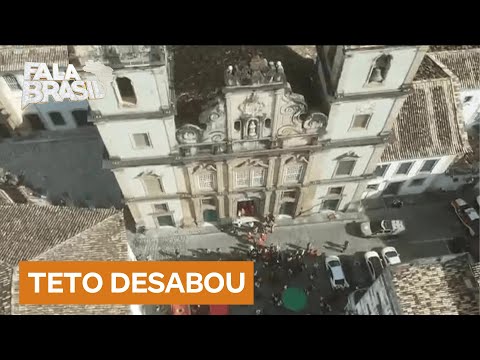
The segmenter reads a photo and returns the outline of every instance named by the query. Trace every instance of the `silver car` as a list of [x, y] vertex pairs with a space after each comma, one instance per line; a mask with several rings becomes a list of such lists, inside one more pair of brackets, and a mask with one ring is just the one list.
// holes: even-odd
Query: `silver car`
[[325, 261], [327, 271], [331, 285], [334, 290], [345, 289], [349, 288], [349, 285], [347, 281], [343, 270], [341, 264], [339, 257], [333, 255], [327, 257]]
[[364, 222], [360, 224], [360, 230], [363, 236], [366, 237], [387, 236], [398, 235], [406, 230], [404, 222], [401, 220], [378, 220], [376, 221]]

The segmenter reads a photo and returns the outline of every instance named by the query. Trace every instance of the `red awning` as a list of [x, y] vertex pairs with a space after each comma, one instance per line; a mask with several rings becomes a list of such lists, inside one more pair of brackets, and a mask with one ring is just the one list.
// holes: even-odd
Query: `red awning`
[[227, 305], [210, 305], [210, 315], [228, 315], [229, 313], [229, 306]]
[[171, 305], [172, 311], [172, 315], [191, 315], [190, 306], [188, 305]]

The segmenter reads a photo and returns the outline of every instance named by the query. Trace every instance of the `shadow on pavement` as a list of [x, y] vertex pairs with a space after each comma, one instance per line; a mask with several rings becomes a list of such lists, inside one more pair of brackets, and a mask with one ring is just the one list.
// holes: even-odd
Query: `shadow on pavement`
[[352, 236], [359, 237], [363, 237], [360, 230], [360, 222], [357, 222], [353, 221], [355, 222], [346, 223], [345, 225], [345, 229], [346, 233]]
[[324, 248], [325, 248], [339, 252], [343, 252], [344, 247], [343, 244], [339, 244], [334, 242], [328, 241], [327, 241], [324, 246]]

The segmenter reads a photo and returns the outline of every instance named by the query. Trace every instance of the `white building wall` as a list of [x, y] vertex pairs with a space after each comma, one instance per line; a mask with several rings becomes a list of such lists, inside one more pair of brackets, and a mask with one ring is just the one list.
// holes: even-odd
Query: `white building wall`
[[[119, 77], [127, 77], [131, 82], [135, 92], [137, 104], [132, 106], [123, 106], [120, 100], [120, 94], [115, 79], [105, 89], [106, 94], [104, 98], [89, 102], [92, 110], [99, 111], [104, 115], [109, 115], [159, 111], [159, 109], [169, 107], [170, 96], [166, 66], [152, 69], [146, 68], [136, 70], [132, 69], [128, 69], [116, 70], [114, 74], [116, 78]], [[84, 80], [94, 79], [94, 74], [82, 73], [80, 75]]]
[[[39, 115], [44, 125], [46, 130], [61, 130], [77, 128], [78, 127], [73, 116], [72, 112], [76, 110], [88, 110], [88, 101], [70, 102], [71, 101], [57, 102], [52, 101], [44, 104], [30, 104], [24, 109], [24, 114], [30, 114], [34, 113]], [[49, 113], [52, 112], [60, 112], [65, 122], [65, 125], [55, 125], [51, 120]]]
[[[462, 102], [463, 114], [464, 121], [467, 128], [468, 128], [475, 123], [476, 114], [480, 109], [480, 89], [475, 89], [473, 90], [464, 90], [460, 92], [460, 101]], [[472, 97], [468, 102], [464, 102], [467, 97]]]
[[[341, 200], [338, 206], [338, 211], [345, 211], [351, 201], [354, 194], [357, 188], [358, 184], [357, 182], [345, 182], [343, 183], [339, 183], [318, 185], [315, 190], [314, 200], [312, 207], [312, 213], [316, 213], [322, 211], [321, 207], [323, 199], [330, 199], [334, 197], [328, 196], [327, 195], [330, 187], [344, 187], [341, 196], [340, 195]], [[329, 212], [329, 209], [324, 211]]]
[[[21, 102], [21, 90], [11, 90], [1, 75], [0, 77], [0, 101], [3, 105], [6, 111], [10, 116], [10, 125], [14, 128], [19, 127], [23, 121], [22, 117]], [[21, 82], [18, 83], [22, 86]]]
[[[327, 149], [321, 152], [317, 152], [311, 156], [310, 161], [312, 161], [316, 164], [315, 168], [319, 170], [310, 172], [310, 176], [309, 181], [328, 179], [333, 179], [338, 162], [336, 159], [344, 155], [352, 154], [358, 156], [355, 166], [350, 176], [345, 176], [346, 178], [351, 177], [359, 176], [363, 175], [371, 157], [374, 151], [374, 146], [362, 146], [343, 148], [339, 148]], [[335, 177], [335, 179], [341, 178], [343, 177]]]
[[[351, 51], [345, 59], [341, 76], [338, 87], [338, 93], [348, 94], [361, 93], [384, 91], [399, 89], [404, 82], [418, 50], [413, 47], [403, 47], [405, 48], [362, 51]], [[374, 64], [376, 59], [383, 54], [388, 54], [392, 55], [391, 67], [386, 78], [382, 84], [375, 84], [366, 86], [371, 69]]]
[[[370, 286], [368, 290], [362, 297], [355, 307], [356, 313], [358, 315], [395, 315], [395, 311], [392, 305], [392, 303], [387, 290], [389, 286], [386, 280], [386, 276], [385, 271], [381, 276], [376, 279], [374, 283]], [[390, 290], [393, 292], [393, 289]]]
[[[0, 76], [0, 91], [2, 98], [2, 102], [6, 101], [6, 105], [8, 113], [13, 113], [21, 120], [20, 123], [23, 122], [22, 114], [38, 114], [46, 130], [59, 130], [70, 129], [78, 127], [72, 114], [72, 111], [79, 110], [88, 110], [88, 101], [70, 101], [66, 100], [61, 102], [55, 102], [51, 97], [49, 103], [35, 104], [29, 104], [25, 109], [21, 110], [21, 104], [22, 90], [11, 90], [5, 82], [4, 78]], [[65, 122], [65, 125], [55, 125], [51, 120], [49, 113], [52, 112], [60, 112]], [[16, 77], [18, 84], [23, 88], [24, 79], [23, 74], [9, 74]]]
[[[392, 98], [374, 99], [352, 102], [336, 103], [332, 104], [330, 111], [328, 124], [326, 129], [328, 137], [335, 140], [340, 139], [357, 138], [375, 136], [381, 132], [389, 115], [392, 110], [395, 100]], [[366, 128], [352, 128], [354, 116], [357, 114], [371, 114], [371, 117]]]
[[[114, 174], [125, 198], [128, 199], [147, 196], [141, 177], [138, 176], [144, 173], [151, 173], [161, 178], [162, 184], [165, 194], [176, 194], [178, 191], [177, 181], [184, 183], [184, 178], [176, 179], [174, 169], [171, 165], [162, 165], [160, 166], [132, 167], [114, 171]], [[184, 188], [186, 184], [182, 184], [183, 187]]]
[[156, 222], [156, 217], [161, 215], [159, 214], [154, 214], [154, 204], [167, 204], [168, 208], [171, 213], [174, 223], [174, 225], [178, 227], [183, 225], [183, 218], [184, 218], [181, 204], [181, 200], [177, 199], [170, 199], [166, 200], [162, 200], [135, 202], [134, 204], [139, 213], [144, 226], [149, 229], [158, 228], [165, 228], [169, 229], [173, 227], [167, 226], [159, 226], [157, 220]]
[[[397, 161], [389, 163], [380, 163], [379, 166], [389, 164], [389, 166], [383, 177], [379, 177], [369, 182], [369, 185], [379, 184], [379, 186], [377, 190], [369, 189], [364, 193], [363, 198], [367, 197], [368, 198], [378, 196], [383, 192], [389, 183], [396, 182], [405, 181], [405, 182], [400, 189], [398, 195], [418, 194], [423, 192], [432, 187], [432, 183], [442, 176], [455, 159], [455, 155], [447, 155], [449, 156], [410, 160]], [[420, 171], [425, 161], [439, 159], [431, 173], [421, 173]], [[408, 174], [395, 174], [401, 164], [405, 162], [410, 162], [414, 162], [412, 165]], [[413, 179], [427, 178], [422, 185], [410, 186]]]
[[[152, 157], [165, 156], [170, 154], [172, 148], [176, 146], [174, 116], [166, 118], [145, 120], [145, 119], [118, 121], [113, 121], [97, 123], [97, 127], [111, 158], [128, 159], [146, 157]], [[133, 139], [133, 134], [147, 133], [151, 143], [151, 147], [140, 148], [136, 148]]]

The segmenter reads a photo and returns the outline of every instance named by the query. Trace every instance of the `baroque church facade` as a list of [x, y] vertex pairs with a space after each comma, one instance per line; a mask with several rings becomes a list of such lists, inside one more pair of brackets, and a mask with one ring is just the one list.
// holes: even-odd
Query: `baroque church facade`
[[328, 216], [361, 210], [361, 203], [384, 149], [395, 118], [411, 88], [411, 84], [427, 50], [425, 46], [318, 46], [315, 76], [324, 105], [321, 112], [310, 110], [303, 95], [293, 92], [281, 59], [268, 59], [253, 55], [248, 63], [229, 64], [224, 68], [223, 85], [215, 98], [205, 105], [196, 122], [176, 125], [175, 97], [173, 71], [175, 60], [169, 48], [164, 46], [133, 47], [129, 46], [76, 46], [70, 57], [79, 65], [92, 58], [100, 60], [113, 69], [114, 80], [102, 100], [90, 102], [92, 118], [105, 144], [104, 166], [113, 172], [136, 224], [147, 228], [190, 227], [228, 223], [240, 216], [264, 217], [269, 214], [293, 219], [318, 214]]

